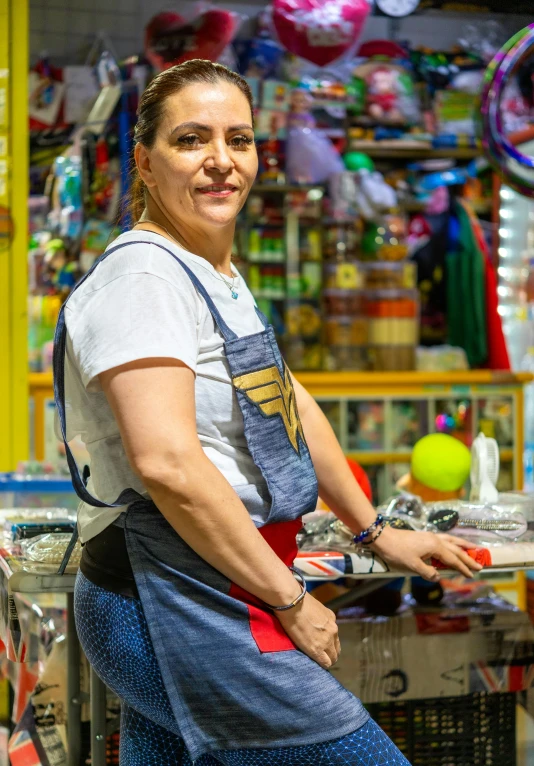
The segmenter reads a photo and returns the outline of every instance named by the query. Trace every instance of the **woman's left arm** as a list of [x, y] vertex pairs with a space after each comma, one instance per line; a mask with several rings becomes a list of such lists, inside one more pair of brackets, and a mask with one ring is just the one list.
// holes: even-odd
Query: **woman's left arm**
[[[314, 399], [292, 375], [299, 414], [318, 480], [320, 496], [334, 513], [357, 534], [371, 525], [376, 518], [376, 511], [368, 500], [351, 472], [340, 445], [326, 417]], [[463, 550], [471, 546], [462, 539], [447, 535], [399, 530], [386, 527], [377, 542], [371, 547], [392, 565], [413, 571], [429, 580], [440, 579], [437, 570], [425, 562], [431, 558], [438, 559], [448, 567], [455, 569], [468, 577], [472, 577], [472, 571], [479, 571], [482, 567]]]

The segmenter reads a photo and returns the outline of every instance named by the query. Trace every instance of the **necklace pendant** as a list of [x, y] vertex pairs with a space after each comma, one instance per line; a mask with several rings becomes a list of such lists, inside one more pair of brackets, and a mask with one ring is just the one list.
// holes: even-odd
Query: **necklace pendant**
[[231, 295], [234, 300], [237, 300], [238, 298], [239, 297], [237, 292], [233, 289], [231, 289]]

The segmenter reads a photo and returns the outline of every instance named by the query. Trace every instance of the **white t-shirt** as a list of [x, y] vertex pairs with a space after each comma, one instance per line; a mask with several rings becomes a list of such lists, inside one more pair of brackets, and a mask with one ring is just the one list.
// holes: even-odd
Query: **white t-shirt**
[[[101, 500], [112, 503], [125, 488], [131, 487], [144, 494], [146, 490], [128, 463], [116, 421], [98, 380], [99, 373], [131, 361], [149, 357], [167, 357], [181, 360], [195, 372], [195, 390], [197, 431], [204, 452], [234, 488], [244, 489], [265, 485], [261, 473], [253, 461], [245, 439], [243, 419], [231, 381], [222, 338], [204, 301], [185, 272], [172, 256], [153, 244], [157, 242], [176, 253], [203, 283], [228, 326], [240, 337], [262, 331], [263, 326], [256, 313], [254, 300], [243, 279], [239, 278], [239, 298], [235, 300], [217, 272], [205, 259], [191, 254], [157, 234], [145, 231], [132, 231], [121, 235], [110, 246], [142, 240], [144, 244], [132, 244], [109, 255], [68, 299], [65, 314], [68, 333], [65, 366], [67, 439], [80, 435], [90, 455], [92, 476], [87, 488]], [[110, 525], [125, 508], [96, 508], [81, 502], [77, 518], [81, 539], [84, 543]]]

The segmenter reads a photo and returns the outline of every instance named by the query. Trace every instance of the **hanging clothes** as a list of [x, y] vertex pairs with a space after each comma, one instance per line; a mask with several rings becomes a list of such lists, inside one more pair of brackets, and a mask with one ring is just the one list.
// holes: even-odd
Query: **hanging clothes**
[[497, 278], [486, 239], [479, 220], [472, 208], [465, 200], [460, 200], [469, 217], [478, 245], [485, 258], [485, 284], [486, 306], [486, 322], [487, 336], [489, 340], [487, 366], [491, 370], [510, 370], [511, 366], [502, 325], [502, 320], [498, 310]]
[[451, 223], [449, 227], [449, 251], [446, 257], [447, 291], [448, 340], [450, 344], [464, 349], [471, 368], [478, 368], [486, 364], [488, 357], [488, 339], [486, 321], [486, 291], [485, 258], [479, 247], [468, 213], [462, 205], [456, 204], [451, 215]]

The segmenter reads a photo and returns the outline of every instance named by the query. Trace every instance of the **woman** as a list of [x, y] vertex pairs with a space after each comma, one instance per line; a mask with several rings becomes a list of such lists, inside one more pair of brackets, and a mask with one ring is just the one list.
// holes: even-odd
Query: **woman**
[[382, 525], [354, 479], [330, 427], [318, 406], [284, 366], [272, 331], [230, 260], [236, 220], [258, 172], [250, 91], [244, 79], [215, 63], [191, 60], [157, 76], [142, 96], [136, 133], [132, 230], [120, 236], [71, 295], [59, 319], [55, 347], [55, 388], [63, 435], [81, 434], [91, 455], [92, 477], [86, 490], [68, 450], [75, 486], [80, 496], [79, 529], [85, 546], [75, 596], [77, 626], [84, 651], [100, 676], [122, 700], [121, 766], [168, 766], [180, 764], [286, 764], [292, 766], [407, 764], [406, 760], [371, 720], [361, 704], [327, 672], [341, 652], [334, 614], [307, 594], [301, 577], [290, 569], [296, 553], [295, 538], [303, 514], [315, 508], [318, 493], [361, 538], [392, 564], [401, 564], [433, 580], [438, 573], [423, 560], [433, 556], [468, 576], [476, 568], [456, 538], [398, 531]]

